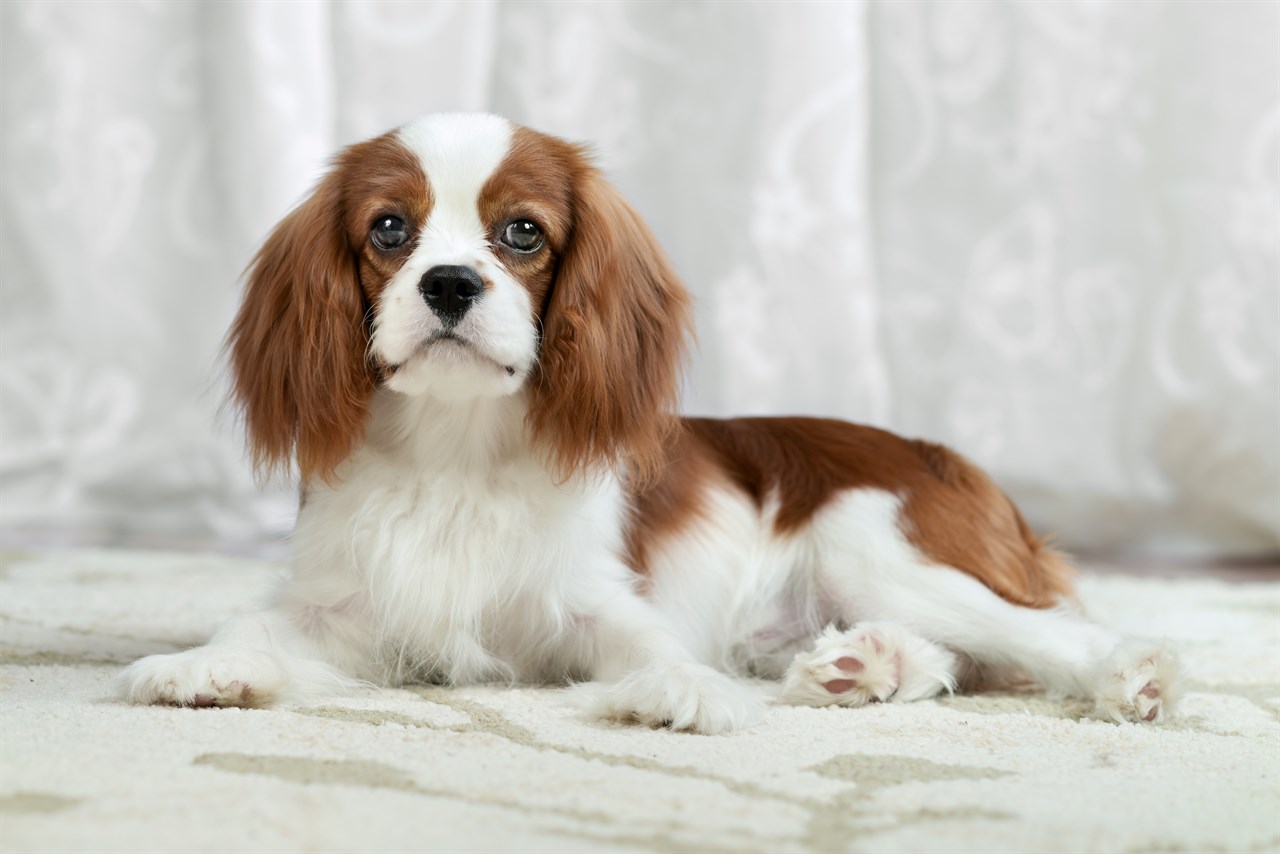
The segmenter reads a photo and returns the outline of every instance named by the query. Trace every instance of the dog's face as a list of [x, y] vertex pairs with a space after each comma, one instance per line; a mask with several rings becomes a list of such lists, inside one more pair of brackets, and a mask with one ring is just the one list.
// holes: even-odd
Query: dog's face
[[560, 475], [625, 459], [631, 471], [643, 474], [655, 464], [676, 391], [679, 362], [688, 328], [688, 298], [644, 223], [575, 146], [488, 115], [434, 115], [344, 151], [317, 190], [274, 230], [250, 268], [246, 299], [229, 336], [237, 399], [243, 407], [257, 463], [268, 468], [288, 464], [295, 453], [302, 479], [327, 478], [363, 437], [369, 397], [376, 387], [453, 402], [520, 394], [527, 396], [529, 436]]
[[573, 180], [581, 169], [579, 152], [558, 141], [511, 125], [496, 116], [459, 116], [429, 117], [369, 145], [413, 154], [400, 165], [401, 177], [383, 185], [346, 219], [350, 240], [362, 252], [361, 281], [373, 304], [371, 354], [385, 375], [387, 387], [406, 394], [428, 394], [451, 400], [510, 394], [522, 388], [537, 362], [540, 318], [556, 267], [571, 234]]

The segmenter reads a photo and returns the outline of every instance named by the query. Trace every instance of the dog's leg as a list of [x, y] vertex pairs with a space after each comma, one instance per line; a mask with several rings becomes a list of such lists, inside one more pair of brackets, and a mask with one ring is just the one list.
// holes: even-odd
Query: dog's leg
[[352, 614], [347, 602], [336, 607], [312, 608], [281, 604], [274, 608], [233, 618], [218, 630], [207, 645], [178, 653], [148, 656], [129, 665], [116, 680], [118, 694], [128, 702], [143, 704], [260, 707], [282, 702], [307, 702], [328, 695], [344, 693], [360, 683], [347, 674], [361, 672], [363, 622]]
[[760, 715], [763, 705], [759, 695], [723, 673], [696, 661], [669, 629], [660, 611], [633, 591], [625, 567], [620, 567], [613, 584], [602, 585], [579, 604], [581, 623], [588, 628], [587, 636], [593, 679], [610, 683], [596, 698], [593, 711], [602, 717], [707, 734], [728, 732], [752, 724]]
[[918, 564], [870, 573], [857, 578], [830, 575], [833, 584], [848, 590], [841, 598], [856, 605], [850, 612], [894, 622], [930, 641], [966, 655], [978, 663], [1011, 667], [1027, 675], [1053, 693], [1094, 700], [1099, 715], [1119, 721], [1161, 722], [1169, 714], [1176, 699], [1178, 670], [1175, 658], [1168, 650], [1129, 645], [1114, 633], [1085, 619], [1071, 608], [1036, 609], [1012, 604], [969, 576], [949, 567]]
[[860, 706], [870, 702], [906, 702], [928, 698], [955, 688], [960, 666], [957, 656], [949, 650], [915, 635], [893, 623], [863, 623], [845, 632], [830, 626], [817, 638], [813, 649], [797, 654], [784, 678], [779, 702], [796, 705], [821, 706], [833, 705]]
[[[913, 531], [917, 537], [944, 539], [943, 535], [919, 528], [917, 521], [903, 518], [901, 497], [878, 490], [853, 490], [815, 520], [815, 580], [825, 615], [851, 626], [865, 620], [889, 622], [986, 667], [1015, 671], [1037, 681], [1051, 693], [1092, 699], [1099, 715], [1118, 720], [1161, 722], [1171, 711], [1176, 698], [1177, 666], [1171, 652], [1127, 645], [1116, 634], [1089, 621], [1068, 605], [1042, 609], [1013, 604], [971, 575], [926, 557], [903, 531]], [[1006, 528], [1007, 548], [1026, 548], [1044, 573], [1054, 572], [1006, 500], [997, 491], [986, 516], [967, 520], [966, 537], [996, 536], [991, 526]], [[954, 497], [956, 507], [973, 509], [962, 495]], [[972, 485], [974, 472], [965, 478]]]

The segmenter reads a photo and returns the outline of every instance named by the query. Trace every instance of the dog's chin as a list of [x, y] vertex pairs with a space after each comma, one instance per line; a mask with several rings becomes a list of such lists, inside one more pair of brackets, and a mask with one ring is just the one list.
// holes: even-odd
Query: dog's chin
[[434, 336], [426, 342], [408, 359], [396, 367], [385, 380], [385, 387], [402, 394], [413, 396], [430, 396], [445, 400], [461, 401], [510, 395], [519, 390], [524, 383], [524, 372], [519, 367], [492, 356], [476, 345], [454, 335], [444, 334]]

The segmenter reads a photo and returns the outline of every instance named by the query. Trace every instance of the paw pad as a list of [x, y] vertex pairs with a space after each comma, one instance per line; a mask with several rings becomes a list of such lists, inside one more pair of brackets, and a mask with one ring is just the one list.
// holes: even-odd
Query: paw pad
[[901, 666], [900, 651], [873, 628], [863, 627], [840, 633], [831, 629], [821, 637], [812, 652], [799, 654], [789, 670], [784, 693], [793, 701], [813, 705], [840, 705], [855, 706], [889, 699], [898, 688]]
[[1162, 723], [1171, 712], [1175, 701], [1178, 670], [1177, 662], [1172, 653], [1163, 651], [1136, 657], [1120, 653], [1114, 656], [1108, 669], [1109, 675], [1101, 682], [1096, 701], [1098, 714], [1119, 722]]

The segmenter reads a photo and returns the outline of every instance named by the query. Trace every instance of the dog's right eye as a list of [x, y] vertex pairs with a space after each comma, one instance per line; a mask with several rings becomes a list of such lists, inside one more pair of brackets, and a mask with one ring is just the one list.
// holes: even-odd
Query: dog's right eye
[[397, 248], [404, 244], [408, 238], [407, 228], [403, 220], [395, 216], [388, 215], [380, 218], [374, 225], [371, 231], [371, 239], [375, 246], [383, 250], [389, 250]]

